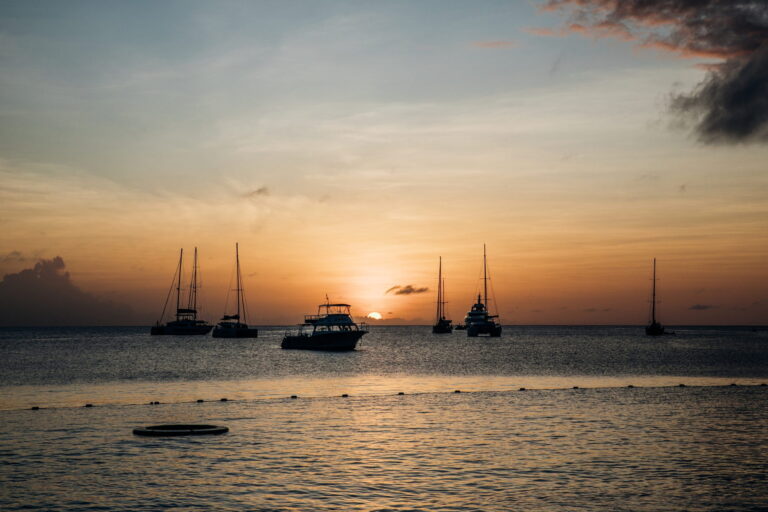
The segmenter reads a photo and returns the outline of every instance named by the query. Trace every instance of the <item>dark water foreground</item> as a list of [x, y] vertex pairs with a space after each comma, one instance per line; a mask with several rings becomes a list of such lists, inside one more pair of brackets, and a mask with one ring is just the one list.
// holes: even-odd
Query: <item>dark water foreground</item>
[[[564, 510], [766, 510], [768, 492], [768, 385], [768, 334], [766, 329], [679, 329], [676, 337], [646, 338], [638, 328], [513, 327], [499, 339], [467, 339], [462, 333], [435, 337], [422, 327], [374, 329], [357, 352], [337, 354], [279, 350], [282, 328], [264, 329], [257, 340], [149, 337], [145, 329], [0, 329], [0, 510]], [[132, 436], [132, 428], [166, 422], [219, 424], [229, 427], [230, 433], [215, 437], [154, 439]]]
[[[58, 409], [4, 412], [0, 439], [0, 510], [423, 510], [763, 510], [768, 500], [768, 387], [721, 387], [577, 389], [320, 398]], [[152, 439], [133, 436], [130, 429], [140, 425], [190, 421], [228, 425], [229, 434], [213, 437]]]

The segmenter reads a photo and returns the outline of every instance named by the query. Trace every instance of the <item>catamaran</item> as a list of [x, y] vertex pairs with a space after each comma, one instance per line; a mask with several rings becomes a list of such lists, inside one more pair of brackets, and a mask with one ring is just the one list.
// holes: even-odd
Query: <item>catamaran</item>
[[244, 297], [244, 292], [239, 259], [239, 244], [236, 243], [236, 313], [231, 315], [224, 314], [219, 322], [213, 330], [212, 336], [218, 338], [257, 338], [259, 329], [251, 328], [247, 325], [247, 309]]
[[[355, 349], [358, 342], [367, 331], [364, 324], [359, 325], [354, 322], [351, 316], [349, 304], [332, 304], [327, 302], [318, 306], [318, 313], [314, 315], [305, 315], [304, 321], [300, 326], [298, 334], [285, 334], [280, 347], [286, 349], [299, 349], [329, 351], [350, 351]], [[304, 332], [310, 328], [312, 332]]]
[[488, 285], [487, 268], [486, 247], [484, 243], [483, 266], [483, 295], [478, 294], [477, 301], [472, 307], [465, 318], [465, 323], [468, 337], [476, 337], [480, 335], [487, 335], [491, 337], [500, 337], [502, 329], [501, 325], [497, 323], [498, 315], [490, 315], [488, 308]]
[[653, 336], [660, 336], [665, 334], [665, 329], [656, 319], [656, 257], [653, 260], [653, 276], [652, 295], [651, 320], [649, 325], [647, 325], [645, 329], [646, 335]]
[[198, 291], [197, 278], [198, 269], [197, 258], [197, 249], [195, 247], [192, 273], [186, 309], [181, 307], [181, 286], [183, 255], [183, 249], [181, 249], [178, 266], [174, 277], [176, 293], [176, 309], [175, 320], [162, 324], [173, 288], [172, 284], [166, 299], [160, 319], [151, 328], [150, 335], [205, 335], [214, 327], [205, 321], [197, 319], [197, 295]]
[[439, 262], [438, 285], [437, 301], [436, 320], [432, 328], [432, 333], [451, 333], [453, 329], [452, 322], [451, 320], [445, 318], [445, 306], [446, 302], [444, 299], [445, 289], [444, 280], [442, 277], [442, 261], [440, 256]]

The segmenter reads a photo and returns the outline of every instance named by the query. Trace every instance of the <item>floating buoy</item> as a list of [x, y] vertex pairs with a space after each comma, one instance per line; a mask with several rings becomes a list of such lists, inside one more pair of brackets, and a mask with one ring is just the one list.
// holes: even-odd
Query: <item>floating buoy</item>
[[738, 385], [736, 383], [732, 383], [731, 382], [730, 386], [734, 387]]
[[197, 399], [197, 403], [202, 403], [205, 401], [202, 399]]
[[627, 386], [627, 388], [634, 388], [634, 386], [630, 384], [630, 385]]
[[519, 391], [526, 391], [526, 388], [525, 387], [521, 387], [520, 386]]
[[211, 425], [175, 424], [170, 424], [166, 425], [159, 425], [133, 429], [133, 434], [141, 436], [165, 437], [172, 436], [209, 435], [216, 435], [225, 433], [230, 430], [226, 427]]
[[93, 404], [89, 403], [87, 403], [83, 406], [87, 408], [93, 407]]
[[[406, 393], [402, 392], [398, 392], [398, 395], [403, 395]], [[764, 383], [763, 385], [765, 385]]]
[[341, 397], [346, 398], [350, 395], [347, 394], [342, 394]]
[[229, 400], [226, 398], [221, 398], [220, 400], [221, 402], [225, 402]]
[[573, 389], [579, 389], [579, 386], [573, 386]]
[[764, 383], [761, 383], [760, 386], [764, 386], [763, 387], [768, 385], [768, 384]]
[[296, 399], [299, 397], [296, 395], [291, 395], [290, 399], [291, 398], [292, 399]]
[[38, 410], [41, 408], [38, 406], [33, 406], [29, 409], [34, 410]]
[[680, 387], [686, 387], [686, 385], [682, 383], [681, 383], [677, 386]]

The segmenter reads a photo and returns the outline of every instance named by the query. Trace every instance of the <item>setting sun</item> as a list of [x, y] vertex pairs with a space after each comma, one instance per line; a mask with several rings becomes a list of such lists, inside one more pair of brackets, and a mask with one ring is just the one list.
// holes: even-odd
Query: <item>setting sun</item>
[[378, 312], [372, 312], [367, 315], [367, 318], [378, 320], [380, 320], [384, 317]]

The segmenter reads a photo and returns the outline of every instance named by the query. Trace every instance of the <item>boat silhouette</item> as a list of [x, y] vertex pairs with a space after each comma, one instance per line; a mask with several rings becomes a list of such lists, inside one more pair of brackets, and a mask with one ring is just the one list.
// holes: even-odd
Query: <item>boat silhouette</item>
[[674, 332], [667, 332], [664, 327], [656, 318], [656, 266], [656, 257], [653, 260], [652, 298], [651, 315], [650, 323], [645, 328], [646, 335], [651, 336], [674, 335]]
[[482, 335], [486, 335], [492, 337], [498, 337], [501, 335], [502, 327], [497, 321], [499, 315], [490, 315], [488, 308], [488, 289], [487, 264], [486, 247], [484, 243], [483, 262], [483, 295], [478, 294], [477, 301], [472, 307], [465, 318], [466, 331], [468, 337], [476, 337]]
[[258, 337], [258, 329], [247, 326], [247, 309], [244, 298], [244, 292], [239, 257], [239, 244], [236, 242], [236, 312], [231, 315], [224, 314], [218, 324], [214, 327], [212, 336], [216, 338], [254, 338]]
[[[328, 351], [350, 351], [355, 349], [358, 342], [367, 331], [364, 324], [359, 325], [354, 322], [351, 316], [349, 304], [332, 304], [327, 302], [318, 306], [318, 313], [314, 315], [305, 315], [304, 322], [300, 325], [299, 332], [295, 334], [285, 334], [280, 347], [286, 349], [298, 349]], [[311, 329], [310, 333], [305, 331]]]
[[194, 255], [192, 273], [187, 304], [185, 308], [181, 308], [181, 283], [183, 259], [183, 247], [180, 251], [179, 262], [174, 276], [176, 295], [176, 309], [175, 320], [162, 324], [168, 304], [174, 285], [172, 284], [166, 299], [160, 319], [151, 328], [150, 335], [203, 335], [209, 333], [213, 326], [204, 321], [197, 318], [197, 298], [198, 290], [197, 279], [198, 275], [197, 248], [194, 249]]
[[452, 322], [451, 320], [445, 318], [445, 289], [444, 280], [442, 277], [442, 260], [440, 256], [439, 262], [438, 285], [437, 303], [436, 318], [435, 323], [432, 328], [432, 333], [451, 333], [453, 329]]

